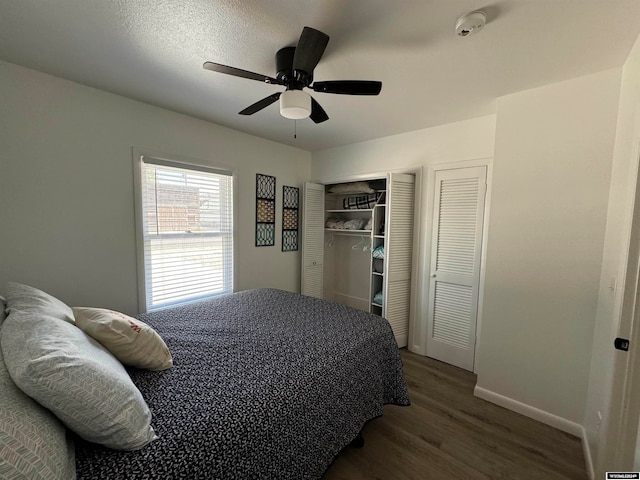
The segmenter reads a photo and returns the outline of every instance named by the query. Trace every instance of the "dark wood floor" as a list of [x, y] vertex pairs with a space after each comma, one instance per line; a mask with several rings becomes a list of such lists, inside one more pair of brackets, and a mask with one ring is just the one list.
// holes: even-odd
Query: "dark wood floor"
[[382, 417], [368, 422], [363, 432], [366, 445], [361, 449], [347, 448], [336, 460], [325, 475], [324, 480], [361, 480], [496, 479], [547, 480], [564, 479], [587, 479], [582, 447], [578, 438], [473, 396], [476, 376], [458, 368], [402, 350], [405, 375], [412, 403], [409, 407], [386, 406]]

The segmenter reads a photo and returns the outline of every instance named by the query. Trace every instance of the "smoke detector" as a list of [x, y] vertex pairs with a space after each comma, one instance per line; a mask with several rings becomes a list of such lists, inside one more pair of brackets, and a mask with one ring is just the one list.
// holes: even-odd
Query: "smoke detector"
[[482, 11], [475, 11], [462, 16], [457, 20], [455, 28], [456, 34], [460, 36], [465, 37], [478, 32], [483, 28], [486, 22], [486, 14]]

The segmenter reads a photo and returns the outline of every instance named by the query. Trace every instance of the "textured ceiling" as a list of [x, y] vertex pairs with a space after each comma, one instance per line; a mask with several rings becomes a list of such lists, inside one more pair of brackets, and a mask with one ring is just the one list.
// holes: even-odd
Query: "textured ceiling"
[[[245, 132], [311, 151], [494, 113], [498, 96], [622, 65], [640, 31], [640, 0], [506, 0], [488, 4], [473, 0], [227, 0], [0, 0], [0, 59], [221, 124]], [[296, 121], [297, 139], [293, 138], [295, 122], [280, 117], [277, 103], [250, 117], [237, 115], [241, 109], [282, 88], [204, 70], [201, 65], [208, 60], [268, 75], [275, 76], [274, 54], [279, 48], [295, 44], [305, 24], [320, 30], [332, 37], [314, 76], [316, 80], [365, 79], [383, 81], [382, 95], [373, 98], [312, 93], [331, 118], [318, 126], [308, 119]], [[478, 35], [462, 38], [453, 33], [456, 18], [477, 8], [486, 11], [489, 23]]]

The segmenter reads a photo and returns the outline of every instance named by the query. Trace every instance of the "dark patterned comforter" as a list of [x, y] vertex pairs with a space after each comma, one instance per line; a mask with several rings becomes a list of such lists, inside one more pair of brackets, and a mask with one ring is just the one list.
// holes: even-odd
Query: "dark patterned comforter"
[[131, 369], [130, 375], [148, 403], [153, 415], [152, 424], [160, 438], [137, 452], [114, 451], [77, 439], [76, 444], [77, 478], [94, 480], [185, 479], [320, 479], [336, 455], [354, 439], [367, 421], [381, 415], [383, 404], [409, 405], [398, 347], [387, 321], [377, 316], [325, 301], [273, 289], [259, 289], [138, 316], [159, 331], [172, 352], [175, 367], [162, 373]]

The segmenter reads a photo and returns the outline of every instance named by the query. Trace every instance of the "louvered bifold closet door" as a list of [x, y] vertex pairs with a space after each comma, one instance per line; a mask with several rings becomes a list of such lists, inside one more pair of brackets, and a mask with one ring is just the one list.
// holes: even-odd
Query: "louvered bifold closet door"
[[385, 252], [383, 316], [389, 321], [399, 347], [407, 347], [411, 299], [411, 284], [413, 241], [415, 182], [414, 175], [398, 174], [390, 174], [387, 189], [387, 214], [385, 232]]
[[324, 237], [325, 211], [324, 186], [312, 183], [306, 183], [304, 187], [303, 198], [302, 237], [302, 261], [301, 294], [322, 299], [323, 297]]
[[486, 166], [437, 171], [435, 177], [430, 289], [429, 293], [427, 355], [473, 372], [474, 361], [482, 237], [486, 183]]

